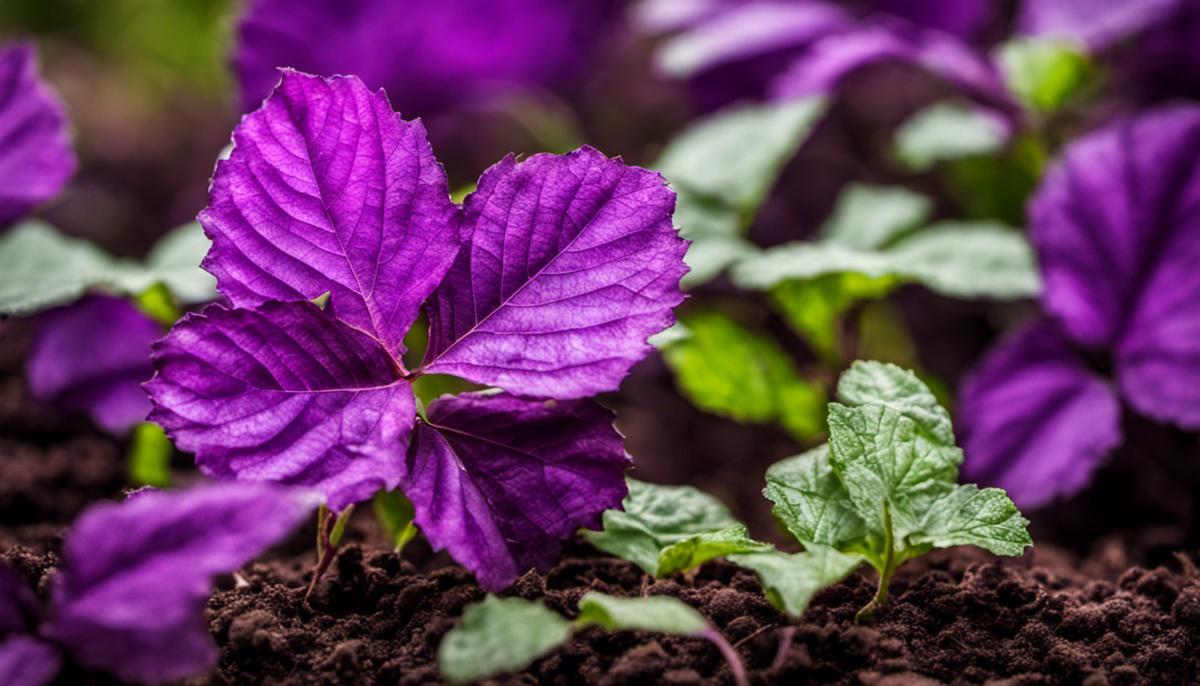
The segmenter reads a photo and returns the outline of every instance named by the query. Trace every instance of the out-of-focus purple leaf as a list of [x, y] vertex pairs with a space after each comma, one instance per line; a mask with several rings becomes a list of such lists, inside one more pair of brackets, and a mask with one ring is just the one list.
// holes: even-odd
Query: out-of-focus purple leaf
[[473, 571], [484, 589], [501, 590], [531, 568], [545, 571], [561, 552], [562, 542], [581, 527], [599, 529], [603, 510], [618, 507], [627, 492], [623, 472], [632, 464], [612, 423], [613, 414], [592, 401], [538, 401], [521, 399], [507, 394], [475, 393], [439, 399], [429, 406], [428, 421], [419, 422], [404, 489], [416, 509], [415, 521], [436, 549], [447, 549], [460, 564]]
[[1071, 338], [1083, 346], [1112, 351], [1121, 394], [1141, 413], [1188, 428], [1200, 428], [1200, 307], [1200, 198], [1200, 106], [1184, 105], [1165, 107], [1115, 123], [1073, 142], [1046, 176], [1030, 207], [1031, 232], [1045, 278], [1044, 306], [1061, 321]]
[[467, 198], [464, 224], [471, 237], [426, 307], [431, 326], [425, 371], [449, 374], [527, 395], [557, 398], [576, 398], [616, 389], [629, 368], [651, 350], [645, 339], [674, 324], [672, 309], [684, 299], [678, 284], [686, 269], [682, 259], [687, 246], [670, 223], [675, 197], [660, 175], [609, 158], [587, 146], [564, 156], [540, 154], [518, 163], [511, 155], [483, 174], [476, 192]]
[[450, 200], [446, 175], [433, 156], [421, 123], [401, 120], [382, 92], [371, 92], [357, 77], [321, 78], [285, 70], [281, 84], [261, 109], [245, 117], [234, 133], [235, 146], [228, 160], [219, 162], [210, 192], [210, 205], [198, 217], [214, 244], [203, 265], [218, 278], [218, 288], [237, 306], [251, 307], [270, 300], [310, 300], [330, 292], [330, 308], [338, 318], [378, 339], [393, 351], [417, 315], [419, 306], [439, 282], [455, 256], [459, 244], [457, 209]]
[[1018, 20], [1018, 29], [1023, 33], [1033, 35], [1047, 35], [1074, 40], [1094, 49], [1100, 49], [1140, 32], [1167, 17], [1179, 7], [1190, 0], [1042, 0], [1022, 0]]
[[58, 650], [44, 641], [29, 635], [14, 635], [0, 643], [0, 684], [7, 686], [42, 686], [49, 683], [59, 671], [61, 660]]
[[1089, 370], [1053, 322], [1041, 321], [1020, 330], [991, 351], [962, 386], [958, 421], [965, 453], [963, 473], [967, 480], [1003, 487], [1020, 507], [1034, 507], [1060, 496], [1069, 496], [1086, 486], [1094, 472], [1121, 440], [1120, 405], [1112, 385]]
[[311, 303], [269, 303], [251, 311], [212, 305], [201, 314], [186, 316], [153, 350], [157, 375], [146, 387], [156, 407], [149, 418], [163, 426], [179, 448], [195, 453], [199, 469], [216, 478], [277, 482], [308, 487], [323, 494], [334, 511], [368, 498], [380, 489], [395, 489], [404, 473], [404, 452], [414, 419], [414, 401], [409, 384], [399, 378], [392, 359], [373, 338], [340, 322]]
[[970, 41], [980, 38], [981, 34], [996, 17], [997, 4], [991, 0], [873, 0], [872, 5], [876, 11], [902, 17], [920, 27], [942, 31]]
[[38, 205], [56, 195], [76, 169], [76, 161], [70, 147], [66, 116], [58, 100], [38, 77], [34, 49], [31, 44], [19, 43], [0, 47], [0, 228], [23, 216]]
[[149, 492], [125, 502], [94, 505], [77, 520], [64, 545], [64, 565], [52, 591], [51, 617], [43, 632], [64, 647], [79, 664], [113, 673], [123, 679], [157, 684], [200, 674], [213, 667], [220, 653], [209, 634], [203, 612], [213, 576], [233, 571], [293, 531], [307, 517], [316, 503], [307, 493], [264, 484], [219, 484], [178, 492]]
[[919, 68], [959, 89], [965, 94], [983, 103], [1002, 108], [1010, 107], [1011, 101], [1000, 75], [992, 63], [952, 36], [936, 31], [922, 30], [897, 22], [875, 22], [822, 39], [778, 77], [772, 87], [775, 99], [788, 99], [823, 94], [836, 90], [846, 78], [864, 68], [886, 62], [895, 62]]
[[0, 562], [0, 635], [29, 631], [36, 623], [39, 614], [37, 600], [25, 579], [7, 566]]
[[163, 335], [161, 327], [125, 299], [99, 294], [88, 296], [73, 304], [41, 314], [26, 363], [26, 374], [33, 397], [68, 411], [86, 411], [99, 426], [114, 434], [121, 434], [145, 419], [150, 410], [150, 403], [141, 385], [153, 375], [150, 353], [150, 344]]
[[398, 108], [410, 116], [434, 114], [440, 110], [516, 87], [552, 87], [563, 85], [588, 64], [598, 39], [620, 16], [621, 3], [610, 0], [408, 0], [400, 3], [375, 0], [252, 0], [238, 28], [239, 44], [234, 61], [246, 111], [255, 109], [279, 79], [276, 67], [291, 67], [319, 74], [357, 74], [372, 88], [384, 87]]

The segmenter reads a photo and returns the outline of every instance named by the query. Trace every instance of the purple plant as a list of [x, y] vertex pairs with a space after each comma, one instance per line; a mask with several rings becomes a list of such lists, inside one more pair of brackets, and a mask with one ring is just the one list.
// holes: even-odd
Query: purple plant
[[4, 228], [59, 192], [76, 168], [76, 160], [70, 148], [66, 118], [61, 105], [45, 84], [38, 78], [34, 48], [31, 44], [20, 43], [0, 47], [0, 229]]
[[238, 28], [239, 43], [234, 63], [246, 112], [257, 108], [278, 81], [277, 66], [324, 74], [358, 74], [371, 88], [385, 88], [402, 113], [427, 115], [514, 88], [565, 86], [586, 66], [598, 36], [619, 17], [620, 2], [609, 0], [411, 0], [403, 3], [374, 0], [312, 0], [298, 4], [289, 0], [252, 0]]
[[203, 613], [214, 575], [232, 572], [295, 529], [312, 512], [315, 502], [303, 493], [265, 484], [218, 484], [177, 492], [139, 492], [125, 502], [94, 505], [81, 515], [64, 543], [63, 563], [52, 584], [49, 603], [44, 613], [25, 581], [8, 568], [0, 566], [0, 633], [6, 637], [0, 645], [0, 682], [10, 686], [38, 686], [49, 682], [57, 673], [65, 656], [87, 668], [108, 671], [127, 681], [158, 684], [203, 674], [217, 663], [218, 649], [211, 639]]
[[[337, 512], [384, 489], [404, 489], [430, 542], [472, 569], [486, 589], [501, 589], [530, 567], [545, 568], [577, 527], [599, 528], [602, 511], [618, 506], [626, 491], [623, 474], [630, 462], [608, 412], [585, 397], [616, 388], [631, 366], [651, 350], [646, 337], [673, 324], [686, 245], [670, 224], [675, 198], [660, 176], [585, 148], [560, 156], [541, 154], [519, 162], [510, 156], [486, 171], [462, 208], [454, 204], [420, 122], [400, 119], [382, 92], [371, 92], [357, 77], [320, 78], [286, 70], [276, 93], [234, 130], [234, 151], [217, 169], [201, 221], [214, 244], [204, 263], [233, 307], [216, 305], [184, 318], [154, 350], [157, 375], [147, 386], [155, 407], [152, 416], [207, 474], [223, 479], [266, 480], [311, 487]], [[423, 374], [449, 374], [504, 390], [435, 400], [419, 421], [411, 383]], [[405, 366], [403, 339], [423, 306], [431, 330], [424, 361], [413, 370]], [[309, 302], [329, 293], [325, 307]]]
[[1200, 427], [1200, 277], [1200, 106], [1180, 105], [1155, 109], [1114, 123], [1072, 142], [1044, 179], [1030, 206], [1030, 227], [1045, 285], [1041, 302], [1049, 316], [1030, 323], [991, 351], [963, 386], [961, 402], [967, 477], [1003, 486], [1021, 506], [1032, 506], [1081, 490], [1110, 451], [1121, 443], [1121, 402], [1146, 417], [1194, 431]]

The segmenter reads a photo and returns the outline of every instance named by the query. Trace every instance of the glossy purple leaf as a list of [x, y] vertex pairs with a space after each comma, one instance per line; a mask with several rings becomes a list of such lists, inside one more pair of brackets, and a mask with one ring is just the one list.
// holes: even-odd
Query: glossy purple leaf
[[1076, 493], [1090, 482], [1092, 474], [1121, 442], [1120, 404], [1110, 383], [1090, 370], [1052, 322], [1044, 321], [1023, 328], [992, 350], [964, 383], [961, 393], [958, 422], [965, 454], [964, 480], [1003, 487], [1020, 507], [1035, 507], [1058, 497]]
[[90, 295], [73, 304], [39, 314], [36, 331], [26, 362], [26, 375], [33, 397], [67, 411], [83, 411], [88, 413], [100, 427], [114, 434], [124, 433], [137, 423], [144, 420], [150, 411], [150, 402], [141, 385], [152, 376], [154, 370], [150, 360], [150, 344], [162, 336], [163, 328], [126, 300], [106, 295]]
[[372, 88], [384, 87], [398, 108], [411, 116], [430, 114], [514, 87], [552, 87], [566, 84], [587, 65], [598, 39], [620, 15], [620, 3], [609, 0], [408, 0], [402, 3], [373, 0], [251, 0], [238, 28], [239, 42], [234, 62], [246, 110], [254, 110], [279, 79], [276, 67], [291, 67], [319, 74], [357, 74]]
[[57, 194], [76, 169], [76, 161], [70, 147], [67, 120], [60, 102], [38, 78], [34, 50], [31, 44], [20, 43], [0, 47], [0, 228], [25, 215], [34, 208]]
[[937, 31], [919, 30], [900, 22], [876, 22], [825, 38], [813, 45], [808, 53], [797, 59], [772, 85], [775, 99], [788, 99], [825, 94], [835, 90], [851, 75], [870, 66], [887, 62], [899, 63], [919, 68], [957, 88], [967, 95], [981, 102], [1004, 109], [1011, 105], [1011, 99], [997, 70], [986, 58], [952, 36]]
[[1188, 428], [1200, 428], [1200, 307], [1200, 179], [1200, 106], [1182, 105], [1161, 108], [1108, 126], [1073, 142], [1046, 176], [1030, 207], [1031, 233], [1043, 271], [1045, 308], [1061, 320], [1070, 337], [1083, 346], [1113, 352], [1120, 392], [1138, 412]]
[[61, 663], [61, 657], [57, 649], [44, 641], [29, 635], [14, 635], [0, 642], [0, 684], [7, 686], [42, 686], [49, 683], [59, 671]]
[[581, 527], [599, 529], [602, 511], [619, 506], [627, 491], [623, 472], [632, 464], [612, 423], [613, 414], [592, 401], [538, 401], [521, 399], [507, 394], [477, 393], [443, 397], [429, 405], [428, 420], [418, 424], [416, 443], [409, 456], [409, 474], [403, 488], [416, 509], [415, 520], [435, 549], [447, 549], [458, 562], [475, 573], [481, 586], [489, 590], [501, 590], [531, 568], [545, 571], [557, 558], [565, 541]]
[[201, 314], [187, 316], [155, 347], [154, 360], [158, 373], [146, 387], [155, 405], [151, 420], [161, 424], [179, 448], [195, 453], [199, 469], [216, 478], [279, 482], [307, 487], [323, 494], [334, 511], [365, 499], [378, 490], [396, 488], [404, 472], [404, 453], [414, 419], [414, 401], [409, 383], [399, 379], [393, 360], [373, 338], [340, 322], [311, 303], [269, 303], [253, 311], [212, 305]]
[[562, 156], [539, 154], [519, 163], [510, 155], [483, 174], [476, 191], [466, 201], [464, 224], [471, 237], [426, 308], [431, 324], [425, 371], [449, 374], [531, 396], [573, 399], [616, 389], [629, 368], [651, 350], [645, 339], [675, 323], [671, 309], [683, 300], [678, 281], [686, 271], [682, 258], [687, 246], [670, 223], [676, 197], [659, 175], [610, 158], [589, 147]]
[[43, 633], [65, 648], [77, 663], [110, 672], [126, 680], [159, 684], [201, 674], [214, 666], [220, 653], [209, 634], [204, 609], [214, 575], [232, 572], [293, 531], [314, 510], [314, 499], [303, 492], [262, 484], [218, 484], [177, 492], [149, 492], [122, 503], [104, 503], [89, 508], [76, 522], [64, 545], [64, 564], [52, 591], [51, 617]]
[[450, 200], [446, 175], [433, 156], [422, 124], [402, 120], [381, 92], [370, 92], [357, 77], [321, 78], [285, 70], [281, 84], [263, 108], [245, 117], [234, 133], [235, 146], [229, 159], [218, 164], [210, 193], [210, 205], [198, 217], [214, 244], [203, 265], [218, 278], [218, 287], [236, 306], [251, 307], [270, 300], [307, 301], [330, 292], [330, 308], [339, 319], [376, 337], [392, 351], [398, 347], [426, 297], [435, 288], [455, 256], [459, 244], [457, 209]]

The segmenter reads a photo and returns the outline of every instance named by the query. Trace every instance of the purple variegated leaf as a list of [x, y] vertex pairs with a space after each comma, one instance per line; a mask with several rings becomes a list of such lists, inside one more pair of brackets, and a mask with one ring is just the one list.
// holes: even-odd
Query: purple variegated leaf
[[619, 19], [622, 3], [611, 0], [406, 0], [400, 3], [375, 0], [251, 0], [238, 28], [239, 40], [234, 62], [246, 110], [255, 109], [278, 81], [277, 67], [291, 67], [319, 74], [357, 74], [372, 88], [384, 87], [398, 108], [409, 115], [426, 115], [488, 97], [499, 91], [522, 87], [553, 87], [563, 85], [586, 65], [605, 28]]
[[114, 434], [121, 434], [145, 419], [150, 410], [150, 401], [141, 385], [153, 375], [150, 353], [151, 344], [162, 336], [162, 327], [126, 300], [106, 295], [90, 295], [72, 304], [39, 315], [36, 332], [26, 362], [26, 374], [32, 395], [63, 410], [87, 412], [99, 426]]
[[450, 200], [446, 175], [434, 158], [421, 123], [401, 120], [382, 92], [372, 92], [356, 77], [321, 78], [284, 70], [281, 84], [261, 109], [245, 117], [234, 133], [234, 148], [228, 160], [219, 162], [210, 191], [210, 204], [198, 217], [214, 244], [203, 265], [217, 277], [219, 289], [237, 306], [252, 307], [271, 300], [294, 301], [315, 299], [328, 291], [332, 311], [338, 318], [380, 340], [390, 350], [396, 350], [426, 297], [433, 291], [453, 260], [459, 244], [458, 210]]
[[837, 89], [846, 78], [864, 68], [887, 62], [906, 64], [923, 70], [957, 88], [967, 95], [983, 103], [1003, 109], [1012, 106], [1011, 98], [997, 70], [991, 62], [951, 35], [929, 30], [918, 30], [904, 23], [880, 21], [830, 36], [814, 44], [809, 52], [795, 61], [772, 85], [775, 99], [788, 99], [825, 94]]
[[76, 522], [64, 545], [64, 564], [52, 590], [51, 617], [44, 629], [45, 635], [58, 643], [81, 665], [112, 672], [123, 679], [146, 683], [163, 683], [201, 674], [215, 665], [219, 652], [208, 632], [203, 610], [215, 575], [232, 572], [293, 531], [309, 516], [316, 502], [309, 494], [272, 485], [231, 483], [196, 487], [187, 491], [145, 493], [123, 503], [106, 503], [90, 507]]
[[1020, 507], [1033, 507], [1078, 492], [1090, 482], [1092, 474], [1121, 442], [1120, 404], [1110, 383], [1090, 370], [1052, 321], [1039, 321], [1020, 330], [990, 352], [962, 386], [958, 422], [965, 454], [963, 470], [965, 480], [1003, 487]]
[[20, 43], [0, 47], [0, 228], [23, 216], [34, 208], [57, 194], [76, 169], [76, 161], [70, 147], [66, 116], [58, 100], [38, 78], [34, 50], [31, 44]]
[[1069, 335], [1080, 345], [1113, 352], [1119, 390], [1133, 408], [1157, 420], [1174, 422], [1186, 428], [1200, 428], [1200, 306], [1200, 169], [1200, 106], [1178, 104], [1119, 121], [1073, 142], [1046, 176], [1030, 206], [1031, 234], [1040, 259], [1045, 286], [1043, 298], [1045, 308], [1060, 319]]
[[502, 393], [485, 392], [443, 397], [428, 406], [428, 419], [418, 424], [416, 441], [410, 453], [408, 474], [403, 489], [415, 506], [415, 521], [436, 550], [447, 549], [458, 562], [475, 573], [481, 586], [492, 591], [504, 588], [530, 569], [547, 570], [560, 554], [563, 542], [581, 527], [598, 529], [604, 509], [617, 508], [627, 492], [624, 471], [632, 464], [613, 425], [613, 414], [591, 400], [559, 401], [526, 400]]
[[475, 192], [466, 201], [464, 223], [470, 237], [443, 282], [426, 306], [430, 325], [430, 340], [424, 367], [426, 372], [449, 374], [531, 396], [573, 399], [616, 389], [629, 368], [651, 350], [645, 339], [675, 323], [672, 308], [683, 300], [678, 281], [687, 270], [682, 258], [687, 246], [670, 223], [676, 197], [659, 175], [608, 157], [587, 146], [567, 155], [538, 154], [520, 163], [510, 156], [484, 173]]
[[0, 684], [7, 686], [42, 686], [49, 683], [59, 671], [61, 664], [61, 656], [56, 648], [42, 640], [30, 635], [14, 635], [0, 642]]
[[183, 319], [154, 349], [155, 378], [146, 386], [155, 407], [150, 419], [162, 425], [180, 448], [194, 453], [200, 470], [215, 478], [278, 482], [306, 487], [322, 493], [331, 508], [339, 511], [381, 489], [395, 489], [404, 473], [404, 453], [414, 421], [414, 400], [409, 383], [400, 379], [393, 360], [375, 339], [337, 320], [311, 303], [269, 303], [255, 310], [228, 309], [218, 304]]

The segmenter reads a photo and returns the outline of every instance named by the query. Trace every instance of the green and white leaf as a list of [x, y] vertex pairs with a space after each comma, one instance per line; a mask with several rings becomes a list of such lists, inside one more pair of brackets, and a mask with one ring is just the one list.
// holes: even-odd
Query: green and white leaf
[[664, 359], [674, 372], [681, 391], [701, 410], [743, 422], [781, 425], [802, 442], [820, 435], [825, 398], [820, 388], [802, 378], [788, 355], [773, 338], [747, 329], [726, 315], [716, 312], [704, 312], [682, 318], [691, 335], [664, 347]]
[[828, 548], [814, 546], [801, 553], [787, 554], [777, 551], [734, 556], [729, 559], [738, 565], [756, 572], [770, 602], [778, 609], [793, 617], [799, 617], [804, 613], [812, 599], [819, 591], [842, 580], [855, 570], [864, 561], [860, 555], [844, 554]]
[[849, 494], [834, 471], [828, 459], [828, 446], [823, 445], [774, 464], [767, 470], [764, 496], [774, 504], [771, 512], [804, 547], [823, 546], [844, 551], [853, 549], [867, 536], [866, 525], [857, 512]]
[[216, 297], [216, 279], [199, 266], [212, 245], [198, 221], [178, 227], [167, 234], [151, 249], [145, 261], [144, 278], [152, 283], [163, 282], [179, 300], [188, 304], [206, 302]]
[[836, 393], [840, 402], [851, 407], [873, 404], [886, 406], [912, 419], [934, 442], [948, 446], [955, 445], [955, 438], [949, 413], [940, 403], [928, 386], [911, 371], [892, 364], [874, 361], [860, 360], [855, 362], [839, 378]]
[[485, 600], [467, 607], [460, 625], [447, 633], [438, 649], [438, 662], [442, 675], [451, 683], [468, 683], [492, 676], [521, 670], [567, 641], [571, 632], [571, 624], [564, 618], [535, 601], [488, 596]]
[[897, 237], [927, 223], [933, 210], [932, 202], [929, 198], [899, 187], [877, 186], [855, 183], [850, 183], [842, 192], [830, 216], [818, 232], [823, 240], [853, 248], [868, 250], [883, 247]]
[[745, 530], [724, 504], [714, 497], [690, 486], [662, 486], [628, 479], [629, 492], [623, 502], [623, 510], [609, 510], [603, 514], [603, 531], [584, 531], [584, 537], [598, 549], [634, 563], [651, 575], [658, 576], [684, 570], [728, 553], [745, 551], [747, 544], [736, 535], [735, 529]]
[[941, 548], [962, 545], [975, 545], [998, 555], [1019, 556], [1032, 541], [1027, 529], [1028, 522], [1003, 490], [996, 488], [979, 489], [976, 485], [959, 485], [932, 502], [925, 511], [918, 531], [908, 537], [910, 543], [916, 545], [927, 544]]
[[841, 272], [822, 275], [812, 279], [783, 281], [769, 290], [770, 301], [792, 329], [806, 340], [815, 352], [834, 366], [841, 366], [846, 360], [842, 359], [842, 336], [841, 317], [859, 302], [883, 298], [900, 285], [901, 281], [891, 276], [873, 278], [854, 272]]
[[759, 253], [760, 249], [743, 236], [743, 215], [741, 211], [727, 207], [717, 200], [708, 199], [683, 189], [677, 189], [677, 202], [673, 221], [682, 236], [692, 242], [684, 259], [689, 269], [680, 282], [685, 289], [704, 283], [716, 277], [731, 265], [740, 260]]
[[896, 132], [895, 155], [905, 166], [915, 171], [925, 171], [939, 163], [1000, 152], [1007, 145], [1010, 135], [1009, 127], [999, 115], [966, 104], [948, 103], [937, 103], [921, 110], [906, 120]]
[[610, 630], [638, 630], [689, 636], [703, 633], [708, 627], [707, 621], [698, 611], [676, 598], [668, 596], [656, 596], [629, 598], [615, 597], [596, 592], [589, 592], [579, 602], [580, 613], [574, 625], [581, 628], [594, 624]]
[[1052, 112], [1080, 96], [1095, 82], [1097, 75], [1096, 67], [1089, 58], [1084, 47], [1068, 40], [1042, 37], [1016, 39], [1002, 45], [998, 50], [997, 59], [1008, 88], [1030, 110], [1041, 113]]

